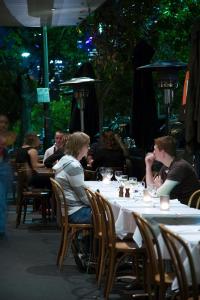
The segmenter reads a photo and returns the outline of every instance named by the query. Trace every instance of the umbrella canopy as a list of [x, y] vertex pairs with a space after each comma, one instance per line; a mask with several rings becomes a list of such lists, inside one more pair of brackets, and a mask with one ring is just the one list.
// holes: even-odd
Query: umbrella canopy
[[157, 130], [157, 116], [156, 103], [154, 93], [153, 85], [152, 74], [151, 70], [138, 70], [137, 68], [144, 65], [148, 64], [152, 58], [154, 53], [154, 49], [144, 40], [141, 40], [136, 46], [134, 50], [133, 57], [134, 78], [133, 79], [133, 94], [132, 117], [132, 127], [131, 129], [133, 138], [134, 138], [137, 146], [142, 149], [147, 150], [152, 146], [154, 138], [156, 134]]
[[186, 142], [191, 149], [194, 150], [200, 147], [200, 75], [199, 77], [200, 71], [200, 18], [198, 18], [194, 24], [192, 30], [191, 39], [192, 37], [192, 42], [190, 55], [190, 59], [188, 67], [190, 76], [189, 75], [188, 90], [186, 102], [185, 130], [185, 134]]

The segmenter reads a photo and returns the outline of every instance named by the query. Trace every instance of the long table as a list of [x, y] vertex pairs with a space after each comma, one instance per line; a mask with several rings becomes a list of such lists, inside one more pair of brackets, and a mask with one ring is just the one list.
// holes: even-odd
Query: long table
[[[167, 251], [159, 231], [158, 223], [163, 223], [171, 230], [179, 234], [189, 245], [194, 262], [200, 261], [200, 248], [199, 244], [200, 238], [200, 210], [195, 209], [181, 203], [176, 199], [170, 201], [170, 209], [165, 211], [160, 210], [159, 198], [152, 198], [152, 201], [145, 203], [143, 200], [142, 191], [137, 186], [134, 188], [130, 198], [119, 197], [119, 184], [116, 182], [111, 182], [108, 184], [96, 181], [85, 182], [86, 186], [94, 191], [98, 191], [111, 203], [114, 215], [116, 231], [117, 235], [122, 239], [129, 233], [132, 233], [134, 241], [141, 247], [142, 239], [131, 212], [136, 212], [145, 218], [148, 219], [157, 231], [159, 242], [165, 260], [169, 258]], [[190, 275], [187, 260], [183, 257], [183, 262], [188, 276], [188, 280], [190, 280]], [[195, 264], [197, 280], [200, 284], [200, 272], [199, 263]], [[177, 289], [177, 282], [175, 278], [172, 285], [172, 289]]]
[[[171, 224], [178, 224], [182, 223], [186, 221], [190, 224], [200, 224], [200, 210], [195, 209], [188, 206], [180, 203], [177, 199], [170, 200], [170, 209], [165, 211], [160, 210], [160, 205], [159, 198], [152, 198], [152, 201], [146, 202], [143, 201], [142, 191], [135, 187], [135, 192], [132, 193], [130, 198], [123, 197], [119, 197], [119, 193], [118, 189], [119, 185], [116, 181], [111, 181], [110, 184], [105, 184], [101, 181], [88, 181], [84, 184], [90, 188], [94, 191], [98, 191], [111, 203], [114, 215], [116, 231], [117, 235], [121, 238], [125, 237], [129, 233], [135, 233], [136, 228], [136, 224], [132, 216], [132, 212], [137, 212], [145, 218], [150, 219], [152, 223], [154, 222], [158, 223]], [[135, 235], [136, 241], [137, 243], [137, 238]]]

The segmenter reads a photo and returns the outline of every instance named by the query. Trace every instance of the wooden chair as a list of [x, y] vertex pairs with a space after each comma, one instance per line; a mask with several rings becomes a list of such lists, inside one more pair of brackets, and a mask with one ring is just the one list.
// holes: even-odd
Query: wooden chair
[[42, 209], [42, 217], [45, 222], [46, 222], [46, 212], [49, 207], [49, 199], [51, 190], [47, 189], [36, 188], [29, 186], [28, 182], [30, 175], [30, 168], [28, 168], [26, 164], [20, 163], [22, 164], [17, 164], [16, 168], [17, 174], [17, 206], [16, 210], [17, 214], [16, 221], [16, 227], [20, 226], [21, 221], [22, 209], [24, 206], [23, 222], [24, 224], [26, 219], [27, 207], [29, 203], [32, 203], [33, 207], [35, 207], [36, 201], [40, 201]]
[[102, 277], [104, 269], [104, 263], [106, 254], [105, 241], [104, 242], [105, 235], [103, 235], [103, 231], [102, 216], [98, 203], [96, 194], [89, 189], [87, 187], [85, 190], [91, 205], [93, 218], [93, 228], [94, 226], [93, 235], [93, 258], [95, 262], [95, 266], [97, 283], [98, 287], [100, 287]]
[[200, 189], [198, 190], [196, 190], [190, 197], [188, 201], [188, 206], [193, 207], [199, 209], [200, 207]]
[[55, 179], [51, 178], [50, 178], [52, 186], [52, 187], [56, 201], [56, 211], [57, 221], [59, 224], [61, 228], [61, 237], [60, 244], [57, 256], [57, 264], [61, 270], [64, 260], [67, 251], [68, 254], [69, 245], [71, 245], [75, 238], [77, 233], [81, 231], [87, 231], [92, 229], [93, 228], [92, 224], [77, 224], [69, 223], [68, 220], [68, 210], [67, 201], [65, 198], [64, 191], [62, 187]]
[[[172, 263], [173, 268], [178, 282], [179, 291], [175, 298], [181, 300], [200, 300], [200, 292], [198, 288], [195, 270], [194, 266], [194, 262], [187, 244], [180, 236], [168, 230], [165, 226], [161, 224], [160, 227], [161, 232], [166, 245], [169, 252]], [[188, 281], [183, 262], [182, 257], [184, 257], [188, 261], [191, 278], [191, 285]]]
[[139, 249], [136, 244], [132, 240], [128, 241], [128, 240], [124, 241], [117, 239], [115, 231], [115, 225], [114, 218], [111, 205], [101, 194], [97, 193], [96, 192], [98, 204], [100, 211], [102, 219], [102, 232], [103, 240], [105, 244], [104, 246], [106, 250], [105, 256], [103, 257], [104, 263], [103, 269], [105, 268], [106, 275], [104, 292], [105, 300], [109, 299], [109, 295], [113, 285], [117, 269], [119, 265], [123, 260], [127, 256], [132, 257], [136, 259], [139, 256], [143, 255], [143, 249]]
[[167, 287], [171, 285], [175, 274], [169, 273], [164, 272], [164, 265], [159, 244], [156, 236], [152, 227], [150, 223], [138, 214], [133, 211], [133, 216], [140, 231], [146, 251], [147, 259], [146, 272], [147, 270], [147, 290], [149, 299], [161, 300], [165, 299], [165, 292]]

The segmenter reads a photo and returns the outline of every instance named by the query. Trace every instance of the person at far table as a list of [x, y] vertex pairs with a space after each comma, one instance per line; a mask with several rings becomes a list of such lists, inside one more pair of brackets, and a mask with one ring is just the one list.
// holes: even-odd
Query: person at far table
[[34, 187], [39, 188], [50, 188], [51, 190], [51, 185], [50, 180], [47, 176], [43, 174], [39, 174], [37, 171], [38, 168], [43, 168], [45, 164], [37, 162], [39, 161], [38, 154], [38, 150], [40, 146], [40, 142], [39, 138], [36, 133], [27, 133], [25, 136], [23, 146], [16, 150], [15, 157], [16, 164], [23, 164], [27, 169], [27, 174], [29, 174], [29, 180], [28, 184]]
[[109, 167], [118, 168], [123, 170], [124, 169], [125, 161], [125, 156], [122, 148], [120, 143], [119, 142], [119, 138], [113, 131], [109, 130], [104, 132], [103, 132], [100, 138], [98, 145], [98, 147], [96, 144], [94, 148], [92, 144], [89, 152], [88, 159], [88, 160], [91, 165], [93, 170], [95, 170], [100, 167]]
[[[193, 192], [200, 189], [200, 184], [198, 178], [192, 165], [183, 159], [178, 159], [176, 156], [176, 143], [175, 139], [171, 136], [164, 136], [155, 139], [154, 144], [154, 149], [153, 153], [148, 153], [145, 158], [146, 170], [146, 180], [147, 186], [150, 185], [155, 184], [157, 188], [157, 196], [166, 195], [170, 195], [170, 199], [179, 199], [182, 203], [187, 204], [188, 201]], [[155, 160], [161, 162], [163, 165], [160, 170], [158, 175], [154, 178], [152, 170], [152, 166]]]
[[63, 134], [62, 141], [62, 143], [60, 147], [52, 154], [45, 159], [44, 162], [45, 167], [50, 168], [52, 168], [55, 163], [56, 163], [65, 155], [64, 150], [65, 147], [69, 137], [69, 134]]
[[63, 138], [64, 134], [61, 130], [57, 130], [55, 133], [55, 138], [54, 136], [55, 141], [54, 145], [47, 149], [44, 154], [43, 163], [44, 163], [47, 158], [53, 154], [60, 148], [62, 148], [63, 144]]

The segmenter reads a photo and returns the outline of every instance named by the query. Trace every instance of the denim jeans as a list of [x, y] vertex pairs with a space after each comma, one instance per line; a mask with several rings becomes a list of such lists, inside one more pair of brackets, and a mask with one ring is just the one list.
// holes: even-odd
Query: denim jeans
[[79, 224], [83, 223], [84, 224], [91, 224], [92, 222], [92, 212], [90, 207], [84, 207], [80, 209], [74, 213], [68, 216], [68, 219], [70, 223], [74, 223]]

